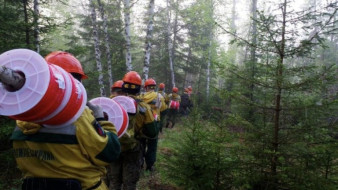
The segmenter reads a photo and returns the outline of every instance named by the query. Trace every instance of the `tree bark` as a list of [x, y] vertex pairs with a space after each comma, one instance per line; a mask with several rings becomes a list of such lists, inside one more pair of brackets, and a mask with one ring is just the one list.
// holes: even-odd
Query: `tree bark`
[[108, 33], [107, 16], [105, 14], [103, 6], [101, 2], [101, 0], [97, 0], [99, 7], [101, 17], [103, 21], [103, 23], [105, 39], [106, 54], [107, 60], [107, 67], [109, 79], [109, 86], [112, 86], [113, 84], [112, 64], [112, 57], [110, 49], [110, 41]]
[[131, 49], [130, 29], [130, 0], [124, 0], [124, 11], [125, 29], [126, 47], [126, 63], [127, 71], [131, 71], [132, 70], [132, 66], [131, 61], [132, 63]]
[[28, 4], [27, 0], [22, 0], [23, 4], [24, 12], [24, 18], [26, 26], [25, 27], [25, 33], [26, 39], [25, 39], [27, 47], [29, 46], [30, 42], [29, 32], [28, 21], [27, 5]]
[[145, 49], [144, 65], [143, 70], [143, 75], [142, 80], [143, 80], [142, 84], [146, 80], [148, 79], [149, 68], [150, 64], [150, 59], [152, 44], [151, 42], [152, 38], [153, 24], [154, 8], [155, 0], [150, 0], [148, 10], [147, 17], [148, 15], [148, 20], [146, 36]]
[[175, 87], [175, 80], [174, 65], [172, 57], [173, 56], [172, 49], [173, 45], [171, 39], [171, 21], [170, 7], [169, 0], [167, 0], [167, 13], [168, 19], [167, 28], [168, 44], [169, 61], [171, 76], [171, 82], [173, 87]]
[[40, 38], [39, 33], [40, 35], [39, 24], [40, 11], [39, 8], [39, 0], [34, 0], [34, 36], [36, 51], [38, 54], [40, 51]]
[[96, 20], [96, 15], [95, 6], [93, 2], [93, 0], [90, 0], [91, 15], [93, 28], [93, 35], [95, 52], [96, 64], [97, 70], [99, 73], [98, 79], [98, 83], [100, 88], [100, 95], [104, 97], [106, 96], [105, 90], [104, 88], [103, 77], [101, 59], [101, 52], [99, 48], [99, 37], [97, 25]]
[[[256, 21], [257, 17], [257, 0], [252, 0], [252, 7], [251, 11], [252, 17], [252, 36], [251, 43], [253, 44], [250, 48], [250, 64], [249, 64], [251, 67], [251, 77], [250, 92], [249, 97], [252, 103], [253, 101], [254, 103], [254, 90], [255, 86], [254, 83], [256, 68], [256, 61], [257, 63], [256, 56], [256, 45], [255, 45], [257, 42], [257, 25]], [[250, 107], [249, 112], [249, 117], [252, 122], [254, 119], [254, 112], [253, 107]]]
[[274, 124], [273, 147], [273, 154], [271, 162], [271, 167], [272, 175], [274, 178], [275, 185], [275, 189], [277, 189], [276, 183], [277, 184], [278, 183], [277, 174], [278, 159], [279, 155], [278, 156], [279, 146], [279, 136], [280, 124], [281, 100], [282, 96], [283, 78], [283, 67], [285, 47], [286, 24], [286, 14], [287, 0], [284, 0], [284, 2], [282, 8], [282, 18], [283, 16], [282, 25], [282, 37], [280, 47], [279, 59], [277, 63], [276, 78], [277, 78], [276, 82], [276, 86], [275, 107]]

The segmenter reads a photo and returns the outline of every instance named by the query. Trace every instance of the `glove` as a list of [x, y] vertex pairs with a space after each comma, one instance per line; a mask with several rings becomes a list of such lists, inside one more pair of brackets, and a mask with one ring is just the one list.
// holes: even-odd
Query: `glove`
[[102, 107], [98, 105], [95, 105], [89, 102], [88, 101], [86, 105], [93, 111], [94, 118], [95, 117], [97, 119], [103, 119], [104, 117], [104, 113]]

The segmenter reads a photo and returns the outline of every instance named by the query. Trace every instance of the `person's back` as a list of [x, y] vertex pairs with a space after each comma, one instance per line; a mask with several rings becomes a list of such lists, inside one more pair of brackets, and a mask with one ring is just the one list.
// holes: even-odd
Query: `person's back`
[[169, 109], [168, 113], [168, 117], [167, 121], [166, 128], [173, 128], [176, 122], [176, 118], [179, 110], [181, 98], [179, 94], [178, 93], [178, 89], [179, 88], [175, 87], [172, 89], [172, 93], [168, 95], [168, 99], [169, 103], [168, 108]]
[[[115, 127], [110, 121], [105, 121], [103, 111], [100, 107], [87, 103], [90, 108], [86, 107], [76, 121], [71, 124], [67, 124], [56, 127], [49, 127], [33, 123], [22, 121], [17, 121], [17, 125], [11, 137], [13, 144], [14, 155], [19, 169], [23, 172], [24, 182], [21, 189], [30, 190], [58, 190], [60, 189], [67, 190], [92, 189], [107, 190], [105, 183], [101, 181], [101, 177], [106, 173], [105, 166], [117, 159], [120, 153], [120, 144], [117, 137]], [[80, 62], [69, 53], [57, 51], [47, 55], [45, 59], [48, 63], [57, 65], [73, 75], [73, 77], [80, 81], [88, 77], [83, 72]]]
[[101, 178], [105, 173], [105, 167], [110, 162], [114, 161], [119, 155], [120, 149], [116, 133], [105, 131], [100, 126], [113, 129], [115, 128], [109, 121], [101, 121], [97, 122], [93, 116], [90, 109], [87, 107], [77, 121], [70, 125], [64, 126], [60, 128], [47, 128], [37, 124], [21, 121], [17, 121], [17, 126], [12, 135], [14, 155], [17, 161], [18, 167], [22, 172], [25, 179], [24, 183], [31, 183], [42, 178], [48, 182], [48, 179], [60, 179], [54, 184], [50, 184], [49, 186], [59, 187], [69, 179], [74, 179], [80, 182], [82, 189], [87, 189], [92, 187], [101, 185]]
[[119, 158], [111, 164], [110, 189], [130, 189], [135, 189], [140, 176], [141, 165], [140, 161], [142, 154], [141, 144], [139, 139], [144, 138], [152, 138], [156, 137], [156, 127], [154, 123], [154, 118], [151, 111], [150, 107], [136, 96], [140, 91], [141, 84], [142, 80], [138, 73], [134, 71], [129, 71], [131, 72], [126, 73], [123, 79], [122, 91], [130, 97], [134, 99], [137, 107], [137, 110], [135, 114], [129, 114], [129, 123], [127, 131], [120, 139], [121, 147], [122, 150]]

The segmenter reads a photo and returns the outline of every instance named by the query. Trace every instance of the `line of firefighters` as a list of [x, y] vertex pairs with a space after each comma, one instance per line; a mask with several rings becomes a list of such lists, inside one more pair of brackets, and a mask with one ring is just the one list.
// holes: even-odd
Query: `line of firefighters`
[[[193, 91], [191, 87], [186, 88], [181, 97], [178, 93], [178, 88], [174, 87], [168, 96], [164, 91], [165, 85], [161, 82], [156, 93], [157, 83], [152, 79], [146, 80], [144, 86], [146, 92], [140, 94], [142, 80], [139, 74], [133, 70], [124, 75], [123, 79], [115, 82], [111, 89], [111, 98], [121, 95], [128, 96], [135, 100], [137, 110], [135, 114], [129, 114], [129, 123], [127, 131], [121, 138], [117, 138], [115, 126], [105, 118], [103, 110], [100, 106], [87, 103], [87, 106], [79, 118], [72, 124], [54, 128], [26, 121], [16, 121], [16, 127], [11, 137], [14, 155], [19, 168], [23, 174], [23, 180], [22, 189], [29, 190], [78, 190], [83, 189], [90, 190], [94, 189], [101, 190], [112, 189], [135, 189], [143, 168], [153, 172], [156, 159], [158, 136], [164, 125], [170, 128], [174, 127], [179, 108], [185, 116], [192, 105], [189, 97]], [[47, 55], [44, 59], [50, 64], [56, 64], [68, 72], [79, 81], [88, 78], [84, 73], [80, 62], [70, 53], [57, 51]]]

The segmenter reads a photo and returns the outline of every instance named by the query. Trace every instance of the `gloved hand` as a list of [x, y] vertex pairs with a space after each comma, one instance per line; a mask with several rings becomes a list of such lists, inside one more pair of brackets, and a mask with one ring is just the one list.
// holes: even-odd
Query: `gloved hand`
[[88, 101], [86, 105], [93, 111], [94, 118], [95, 117], [97, 120], [98, 118], [103, 119], [104, 117], [104, 113], [102, 107], [98, 105], [95, 105], [89, 102]]

